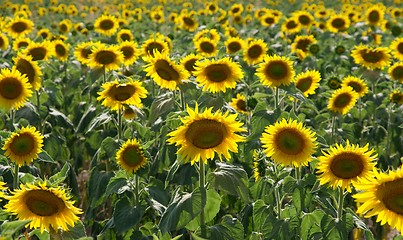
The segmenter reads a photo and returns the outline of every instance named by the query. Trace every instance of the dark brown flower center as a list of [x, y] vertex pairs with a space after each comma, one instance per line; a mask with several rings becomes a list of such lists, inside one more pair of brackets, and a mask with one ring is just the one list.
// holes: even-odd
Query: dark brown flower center
[[106, 31], [112, 29], [114, 27], [114, 23], [113, 21], [109, 19], [106, 19], [101, 21], [99, 26], [101, 29]]
[[25, 31], [25, 29], [26, 31], [28, 27], [26, 23], [21, 21], [17, 22], [16, 22], [11, 25], [12, 30], [17, 33], [21, 33]]
[[334, 106], [338, 108], [343, 108], [349, 105], [352, 99], [352, 97], [350, 93], [342, 93], [335, 98], [334, 102]]
[[263, 53], [263, 48], [259, 45], [253, 45], [249, 47], [247, 53], [248, 53], [248, 57], [254, 59], [259, 58]]
[[300, 153], [304, 150], [305, 143], [304, 142], [304, 138], [302, 137], [300, 133], [293, 129], [284, 129], [276, 134], [274, 138], [275, 144], [278, 149], [282, 152], [289, 155], [296, 155]]
[[170, 63], [165, 60], [158, 60], [155, 64], [155, 68], [158, 75], [163, 79], [169, 81], [178, 81], [180, 77], [179, 73], [170, 65]]
[[64, 210], [65, 206], [65, 202], [53, 193], [45, 190], [29, 190], [24, 197], [24, 202], [29, 210], [34, 214], [42, 217], [46, 217], [54, 215]]
[[208, 53], [213, 53], [215, 49], [215, 47], [211, 42], [205, 41], [206, 42], [201, 42], [200, 45], [200, 49], [203, 51], [201, 52]]
[[122, 52], [124, 56], [124, 59], [129, 59], [133, 57], [135, 52], [133, 48], [130, 46], [125, 46], [120, 49]]
[[275, 80], [281, 80], [285, 77], [286, 77], [289, 71], [288, 70], [288, 66], [282, 61], [274, 61], [269, 63], [268, 63], [265, 69], [265, 71], [266, 75]]
[[43, 60], [46, 57], [47, 53], [47, 49], [44, 47], [37, 47], [30, 49], [30, 50], [28, 54], [29, 55], [31, 55], [33, 60], [35, 61], [39, 60]]
[[18, 156], [23, 156], [31, 154], [35, 147], [35, 140], [31, 134], [29, 133], [23, 133], [13, 138], [13, 139], [10, 145], [10, 149], [12, 153]]
[[23, 88], [23, 87], [20, 82], [16, 79], [11, 77], [8, 77], [0, 81], [0, 95], [4, 98], [10, 100], [16, 99], [22, 94]]
[[221, 144], [224, 140], [227, 134], [227, 130], [224, 124], [221, 123], [214, 120], [208, 119], [204, 119], [193, 122], [189, 125], [187, 130], [185, 134], [186, 139], [190, 142], [196, 147], [202, 149], [206, 149], [213, 148]]
[[339, 178], [346, 179], [350, 179], [354, 178], [358, 176], [362, 173], [364, 169], [363, 160], [360, 155], [358, 155], [354, 153], [341, 153], [333, 157], [330, 165], [330, 169], [333, 174]]
[[299, 79], [296, 85], [297, 88], [303, 92], [305, 92], [311, 87], [313, 80], [312, 82], [312, 77], [309, 76], [304, 78]]
[[231, 74], [231, 70], [229, 68], [226, 64], [214, 64], [207, 66], [204, 70], [209, 81], [216, 82], [222, 82], [228, 79], [228, 78]]
[[26, 74], [26, 75], [28, 79], [30, 84], [33, 84], [35, 80], [36, 73], [34, 68], [32, 64], [28, 61], [24, 59], [19, 59], [16, 63], [15, 65], [17, 70], [22, 74]]
[[111, 51], [106, 50], [103, 50], [96, 52], [95, 56], [95, 60], [98, 64], [105, 65], [111, 64], [115, 62], [117, 57], [115, 53]]
[[144, 161], [144, 157], [142, 153], [142, 150], [137, 146], [132, 145], [123, 150], [122, 157], [125, 164], [131, 167], [135, 167], [139, 165]]
[[134, 86], [125, 84], [118, 84], [120, 85], [115, 85], [110, 88], [108, 92], [108, 95], [112, 97], [114, 100], [122, 102], [127, 100], [131, 98], [136, 91], [136, 89]]

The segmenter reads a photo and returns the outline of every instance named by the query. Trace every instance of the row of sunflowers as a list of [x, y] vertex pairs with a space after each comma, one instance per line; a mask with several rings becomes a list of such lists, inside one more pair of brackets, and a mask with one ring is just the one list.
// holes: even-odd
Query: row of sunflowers
[[402, 239], [403, 223], [403, 171], [401, 164], [403, 153], [402, 115], [403, 51], [403, 6], [401, 0], [379, 2], [368, 0], [319, 1], [271, 0], [247, 2], [227, 1], [140, 0], [135, 2], [126, 0], [104, 1], [23, 0], [1, 2], [0, 40], [0, 239], [218, 239]]

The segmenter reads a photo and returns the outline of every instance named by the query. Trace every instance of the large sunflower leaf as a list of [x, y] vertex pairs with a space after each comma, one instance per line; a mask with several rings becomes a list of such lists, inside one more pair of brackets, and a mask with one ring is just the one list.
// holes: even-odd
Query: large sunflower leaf
[[11, 237], [16, 233], [21, 230], [24, 226], [30, 222], [32, 221], [30, 220], [19, 220], [15, 221], [5, 221], [0, 227], [1, 236], [4, 237]]
[[215, 225], [210, 228], [211, 234], [209, 239], [214, 240], [241, 240], [245, 239], [244, 234], [244, 229], [242, 225], [238, 219], [234, 218], [230, 215], [225, 215], [222, 220], [220, 224]]
[[125, 232], [140, 222], [141, 219], [145, 212], [145, 208], [142, 206], [131, 206], [127, 198], [123, 198], [117, 202], [116, 205], [113, 215], [115, 228], [118, 233], [120, 234]]

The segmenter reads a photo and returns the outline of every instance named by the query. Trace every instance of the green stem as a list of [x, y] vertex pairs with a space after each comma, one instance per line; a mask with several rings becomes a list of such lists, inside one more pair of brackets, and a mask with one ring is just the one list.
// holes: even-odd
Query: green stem
[[118, 112], [118, 140], [122, 139], [121, 138], [122, 132], [122, 111], [121, 107], [119, 107]]
[[103, 68], [103, 81], [105, 84], [106, 80], [106, 70], [104, 66]]
[[301, 179], [301, 167], [295, 167], [295, 176], [298, 183]]
[[40, 95], [38, 90], [35, 91], [35, 92], [37, 103], [38, 119], [38, 131], [41, 132], [42, 124], [41, 120], [40, 107]]
[[201, 193], [201, 207], [200, 220], [201, 232], [201, 236], [202, 238], [206, 238], [207, 237], [206, 232], [205, 218], [204, 211], [206, 203], [206, 198], [205, 179], [205, 167], [204, 162], [205, 161], [201, 160], [199, 162], [199, 186]]
[[183, 112], [184, 111], [186, 110], [186, 106], [185, 95], [183, 91], [181, 90], [179, 90], [180, 94], [180, 100], [182, 108]]
[[391, 105], [390, 103], [387, 109], [388, 117], [387, 123], [386, 140], [386, 156], [385, 156], [388, 163], [389, 163], [390, 155], [390, 145], [391, 139], [392, 139], [390, 135], [391, 129], [391, 118], [392, 112]]
[[281, 204], [282, 206], [281, 202], [280, 191], [280, 187], [278, 184], [275, 188], [275, 195], [277, 210], [278, 219], [281, 219]]
[[277, 87], [275, 87], [275, 100], [274, 98], [275, 105], [275, 109], [278, 109], [279, 103], [279, 88]]
[[18, 176], [19, 171], [19, 167], [18, 163], [15, 163], [14, 172], [14, 177], [13, 181], [14, 179], [13, 184], [14, 190], [17, 189], [18, 189], [19, 185], [18, 187], [19, 183], [19, 174]]
[[344, 190], [340, 187], [338, 187], [338, 201], [337, 216], [337, 220], [340, 220], [342, 217], [343, 210], [344, 194]]
[[335, 132], [336, 126], [336, 116], [333, 116], [332, 119], [331, 133], [330, 140], [330, 145], [334, 143]]
[[139, 204], [139, 194], [140, 182], [138, 174], [135, 174], [135, 206], [138, 206]]

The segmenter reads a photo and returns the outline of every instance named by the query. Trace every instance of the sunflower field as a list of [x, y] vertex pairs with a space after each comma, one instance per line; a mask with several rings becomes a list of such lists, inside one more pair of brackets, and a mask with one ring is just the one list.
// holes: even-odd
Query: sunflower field
[[0, 7], [0, 239], [80, 239], [171, 240], [356, 239], [403, 239], [403, 32], [403, 0], [322, 0], [193, 1], [177, 0], [78, 0], [2, 0]]

